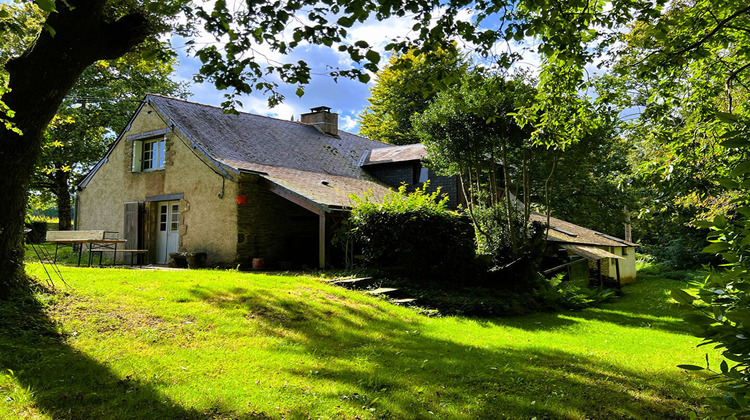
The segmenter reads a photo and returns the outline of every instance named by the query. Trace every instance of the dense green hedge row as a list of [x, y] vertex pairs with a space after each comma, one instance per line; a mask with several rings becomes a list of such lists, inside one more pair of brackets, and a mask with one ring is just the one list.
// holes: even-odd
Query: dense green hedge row
[[359, 199], [349, 219], [349, 232], [361, 246], [366, 265], [397, 272], [413, 278], [433, 281], [462, 283], [474, 275], [475, 257], [474, 230], [470, 219], [464, 215], [447, 209], [447, 198], [441, 197], [439, 189], [433, 193], [425, 193], [425, 187], [407, 195], [405, 186], [390, 193], [383, 202], [372, 203], [369, 196]]

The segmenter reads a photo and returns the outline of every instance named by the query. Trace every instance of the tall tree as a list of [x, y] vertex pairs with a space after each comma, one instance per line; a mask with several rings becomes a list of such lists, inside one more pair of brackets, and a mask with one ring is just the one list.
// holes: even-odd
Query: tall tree
[[[634, 211], [638, 209], [637, 195], [629, 183], [632, 173], [632, 167], [629, 158], [633, 145], [627, 139], [621, 136], [616, 113], [601, 108], [595, 111], [596, 119], [590, 132], [580, 136], [578, 140], [566, 147], [563, 154], [556, 150], [544, 148], [535, 148], [532, 152], [530, 173], [531, 183], [530, 201], [546, 211], [547, 192], [549, 197], [551, 215], [583, 226], [619, 237], [624, 237], [624, 225], [627, 218], [624, 208]], [[546, 189], [546, 184], [552, 187]]]
[[[203, 80], [213, 82], [219, 89], [230, 89], [226, 106], [236, 104], [236, 95], [267, 91], [272, 104], [282, 100], [276, 89], [278, 83], [298, 84], [298, 94], [304, 94], [304, 85], [310, 82], [312, 70], [306, 62], [285, 63], [267, 60], [259, 48], [263, 46], [284, 55], [303, 43], [333, 46], [346, 53], [356, 65], [346, 69], [335, 68], [327, 72], [334, 77], [353, 77], [365, 82], [369, 80], [368, 71], [376, 71], [380, 56], [366, 41], [347, 42], [348, 28], [369, 18], [381, 19], [409, 14], [413, 21], [411, 36], [390, 42], [388, 50], [404, 53], [416, 44], [420, 52], [451, 44], [454, 37], [466, 40], [480, 54], [486, 56], [497, 52], [498, 41], [520, 40], [527, 36], [538, 38], [543, 63], [536, 101], [519, 113], [520, 121], [534, 125], [534, 140], [563, 146], [582, 121], [577, 93], [583, 81], [583, 66], [620, 33], [611, 29], [639, 17], [645, 20], [658, 13], [657, 5], [647, 0], [592, 1], [588, 0], [551, 1], [523, 0], [512, 2], [414, 0], [376, 1], [324, 0], [315, 5], [293, 0], [268, 3], [247, 2], [242, 8], [220, 0], [205, 6], [185, 0], [33, 0], [47, 15], [43, 30], [30, 47], [3, 65], [8, 84], [1, 87], [0, 130], [0, 188], [6, 196], [0, 206], [0, 296], [6, 295], [15, 287], [27, 284], [23, 274], [22, 226], [30, 178], [43, 142], [43, 132], [84, 69], [100, 59], [115, 59], [138, 48], [146, 38], [169, 32], [191, 35], [199, 25], [217, 38], [222, 48], [213, 43], [196, 47], [194, 53], [203, 63], [200, 72]], [[500, 63], [513, 53], [502, 52]]]
[[[417, 133], [427, 149], [432, 165], [442, 173], [458, 176], [467, 195], [466, 200], [468, 209], [478, 233], [491, 245], [496, 239], [491, 233], [484, 230], [475, 213], [476, 207], [491, 207], [504, 205], [513, 254], [519, 253], [522, 240], [516, 237], [513, 221], [517, 219], [516, 213], [517, 207], [511, 192], [511, 168], [518, 168], [522, 176], [521, 193], [524, 199], [529, 191], [528, 169], [529, 165], [530, 130], [523, 130], [511, 115], [531, 101], [534, 91], [521, 80], [506, 81], [503, 77], [476, 69], [464, 74], [460, 84], [439, 93], [434, 101], [423, 114], [414, 116], [413, 122]], [[525, 205], [522, 220], [529, 221], [529, 201], [523, 200]]]
[[419, 139], [412, 126], [411, 118], [416, 114], [422, 113], [429, 105], [438, 92], [459, 81], [467, 66], [463, 61], [454, 47], [421, 54], [413, 50], [401, 55], [394, 55], [386, 66], [377, 73], [376, 84], [370, 88], [369, 106], [360, 116], [360, 134], [372, 139], [398, 145], [418, 143]]
[[[622, 83], [616, 92], [628, 92], [626, 104], [640, 105], [644, 109], [632, 131], [643, 137], [646, 162], [640, 169], [643, 183], [656, 191], [651, 208], [661, 209], [680, 218], [681, 211], [687, 216], [681, 220], [711, 230], [710, 245], [704, 249], [705, 253], [721, 256], [726, 262], [708, 276], [697, 298], [679, 290], [672, 291], [676, 300], [688, 304], [696, 303], [702, 314], [692, 314], [685, 319], [697, 326], [705, 344], [715, 344], [732, 363], [722, 362], [715, 373], [722, 378], [715, 383], [725, 394], [712, 401], [724, 406], [709, 416], [719, 418], [741, 418], [750, 415], [750, 351], [746, 342], [750, 332], [750, 275], [750, 140], [750, 108], [747, 101], [750, 89], [750, 6], [745, 2], [730, 2], [715, 0], [673, 1], [651, 21], [635, 24], [625, 38], [614, 68]], [[685, 369], [702, 369], [688, 364]]]
[[607, 89], [599, 100], [620, 103], [622, 107], [641, 110], [637, 118], [630, 119], [624, 134], [631, 138], [639, 151], [635, 185], [647, 193], [642, 204], [642, 227], [648, 229], [647, 244], [654, 246], [655, 250], [678, 265], [705, 262], [706, 258], [698, 258], [706, 231], [695, 230], [694, 220], [714, 217], [731, 209], [734, 192], [724, 189], [722, 182], [746, 156], [733, 147], [724, 147], [729, 137], [745, 136], [735, 127], [737, 116], [747, 116], [750, 110], [747, 105], [750, 82], [750, 37], [746, 29], [750, 21], [750, 8], [740, 3], [707, 0], [674, 2], [652, 21], [633, 24], [630, 32], [623, 36], [623, 47], [616, 50], [613, 75], [606, 77]]
[[117, 60], [99, 61], [85, 70], [76, 85], [65, 99], [53, 123], [47, 129], [40, 159], [31, 184], [32, 188], [53, 194], [58, 211], [59, 230], [71, 229], [71, 189], [85, 175], [104, 153], [116, 134], [124, 128], [130, 116], [147, 92], [187, 98], [187, 92], [185, 87], [169, 79], [173, 72], [174, 60], [162, 61], [144, 60], [140, 54], [131, 53]]

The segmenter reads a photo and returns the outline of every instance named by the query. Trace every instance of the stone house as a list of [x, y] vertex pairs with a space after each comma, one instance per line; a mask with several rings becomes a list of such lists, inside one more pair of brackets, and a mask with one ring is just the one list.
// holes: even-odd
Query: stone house
[[89, 174], [79, 183], [76, 198], [76, 223], [78, 230], [101, 229], [120, 232], [128, 249], [148, 249], [147, 262], [166, 263], [171, 252], [207, 252], [209, 265], [244, 265], [253, 258], [264, 258], [268, 267], [323, 267], [343, 258], [343, 251], [331, 244], [331, 239], [351, 206], [350, 194], [362, 196], [370, 190], [376, 198], [404, 182], [412, 187], [432, 178], [434, 188], [441, 184], [453, 203], [460, 203], [456, 178], [435, 176], [420, 165], [425, 149], [420, 145], [396, 147], [338, 130], [338, 116], [325, 107], [314, 108], [295, 122], [244, 113], [227, 115], [219, 108], [156, 95], [147, 95], [125, 129]]
[[[338, 129], [338, 116], [326, 107], [315, 108], [295, 122], [244, 113], [237, 115], [224, 113], [221, 108], [155, 95], [147, 95], [124, 130], [89, 174], [79, 183], [75, 201], [77, 229], [117, 231], [126, 241], [125, 249], [147, 249], [146, 262], [166, 264], [172, 252], [206, 252], [209, 265], [246, 265], [254, 258], [263, 258], [269, 268], [319, 267], [342, 264], [344, 250], [330, 242], [352, 205], [350, 196], [371, 192], [376, 199], [404, 183], [412, 190], [430, 180], [430, 191], [439, 188], [448, 195], [450, 205], [455, 208], [464, 203], [461, 185], [457, 177], [439, 176], [422, 164], [427, 154], [423, 145], [394, 146], [364, 138]], [[618, 271], [623, 283], [635, 280], [635, 245], [552, 217], [549, 238], [550, 248], [561, 248], [599, 263], [605, 276], [616, 277]], [[546, 216], [535, 214], [531, 218], [546, 223]]]

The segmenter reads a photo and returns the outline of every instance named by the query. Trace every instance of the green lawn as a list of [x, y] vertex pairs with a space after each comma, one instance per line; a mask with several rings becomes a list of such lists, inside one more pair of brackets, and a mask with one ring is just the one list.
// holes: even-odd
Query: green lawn
[[[668, 296], [668, 288], [685, 286], [685, 282], [651, 274], [624, 288], [626, 296], [600, 309], [499, 319], [431, 318], [359, 293], [331, 286], [313, 278], [216, 271], [160, 271], [62, 267], [62, 271], [71, 288], [24, 303], [0, 304], [0, 418], [218, 418], [395, 418], [573, 418], [683, 418], [701, 407], [700, 399], [711, 391], [703, 379], [674, 367], [682, 363], [702, 364], [707, 350], [714, 365], [719, 363], [714, 350], [695, 347], [699, 342], [679, 318], [680, 311]], [[44, 276], [39, 265], [29, 264], [29, 273]]]

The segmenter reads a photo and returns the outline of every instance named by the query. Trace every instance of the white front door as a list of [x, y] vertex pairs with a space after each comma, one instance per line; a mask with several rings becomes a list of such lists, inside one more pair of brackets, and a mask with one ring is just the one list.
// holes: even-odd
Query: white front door
[[167, 202], [160, 202], [158, 206], [159, 210], [159, 216], [157, 228], [157, 263], [167, 263], [169, 259], [169, 254], [178, 251], [179, 228], [179, 201], [171, 201]]

